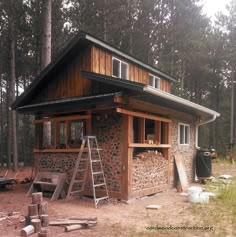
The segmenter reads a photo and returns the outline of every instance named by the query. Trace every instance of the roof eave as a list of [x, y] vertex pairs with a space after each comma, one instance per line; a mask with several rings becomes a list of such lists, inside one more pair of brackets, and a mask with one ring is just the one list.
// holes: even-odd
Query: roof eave
[[190, 101], [174, 95], [149, 86], [145, 86], [143, 89], [143, 91], [149, 93], [163, 98], [168, 100], [179, 104], [186, 107], [191, 108], [201, 113], [202, 114], [206, 114], [204, 115], [219, 117], [220, 115], [220, 113], [200, 105], [192, 102]]

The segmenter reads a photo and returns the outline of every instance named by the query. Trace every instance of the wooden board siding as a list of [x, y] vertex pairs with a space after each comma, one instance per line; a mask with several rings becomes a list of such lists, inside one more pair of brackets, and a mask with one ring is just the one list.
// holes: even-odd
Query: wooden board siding
[[88, 48], [83, 51], [81, 51], [79, 55], [75, 58], [67, 63], [64, 64], [62, 68], [58, 70], [57, 74], [52, 76], [54, 78], [48, 78], [49, 82], [47, 86], [42, 90], [36, 98], [34, 98], [32, 102], [36, 103], [39, 102], [47, 101], [64, 98], [68, 98], [78, 96], [82, 96], [91, 94], [91, 81], [88, 80], [82, 77], [81, 70], [90, 70], [91, 66], [91, 61], [90, 48]]
[[[91, 71], [95, 73], [103, 74], [108, 76], [112, 76], [112, 54], [108, 52], [103, 50], [103, 49], [92, 46], [91, 51]], [[148, 85], [149, 81], [149, 76], [148, 78], [149, 73], [148, 71], [143, 69], [136, 65], [128, 62], [116, 56], [116, 58], [120, 59], [120, 60], [125, 62], [128, 63], [129, 70], [128, 77], [130, 81], [134, 81]], [[167, 92], [170, 92], [170, 82], [166, 80], [162, 79], [161, 80], [161, 87], [160, 89]]]

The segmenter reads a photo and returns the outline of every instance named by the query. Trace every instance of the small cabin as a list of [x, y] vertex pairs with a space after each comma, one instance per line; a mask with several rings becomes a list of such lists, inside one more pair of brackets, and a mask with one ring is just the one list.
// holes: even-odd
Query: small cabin
[[[75, 162], [79, 152], [82, 139], [87, 135], [93, 135], [97, 137], [99, 146], [103, 149], [101, 153], [106, 180], [110, 197], [124, 200], [128, 200], [168, 189], [175, 184], [176, 174], [174, 162], [174, 155], [178, 154], [182, 156], [189, 181], [193, 179], [195, 175], [194, 161], [198, 144], [198, 127], [215, 119], [219, 114], [214, 111], [171, 94], [171, 86], [175, 79], [171, 76], [153, 66], [149, 65], [95, 37], [84, 32], [80, 32], [64, 49], [58, 57], [47, 66], [25, 91], [17, 98], [11, 107], [20, 113], [31, 114], [35, 116], [35, 142], [34, 155], [38, 171], [66, 172], [69, 184]], [[88, 195], [92, 192], [88, 178], [84, 193]]]

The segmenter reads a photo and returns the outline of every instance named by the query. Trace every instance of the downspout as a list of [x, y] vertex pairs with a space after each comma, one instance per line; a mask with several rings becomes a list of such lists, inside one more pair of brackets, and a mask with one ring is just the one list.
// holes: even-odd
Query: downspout
[[196, 149], [197, 149], [201, 148], [198, 146], [198, 136], [199, 126], [201, 126], [212, 122], [215, 121], [215, 120], [217, 116], [216, 115], [212, 115], [214, 116], [210, 119], [202, 122], [197, 123], [196, 128], [195, 138], [196, 144]]

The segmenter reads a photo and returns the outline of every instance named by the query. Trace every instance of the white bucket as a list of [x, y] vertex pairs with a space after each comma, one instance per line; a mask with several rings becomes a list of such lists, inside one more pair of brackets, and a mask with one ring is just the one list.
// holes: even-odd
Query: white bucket
[[193, 186], [189, 188], [188, 189], [188, 198], [189, 202], [194, 203], [201, 203], [201, 200], [203, 200], [205, 196], [203, 197], [202, 195], [201, 197], [202, 189], [201, 187]]
[[200, 187], [196, 186], [192, 186], [188, 188], [188, 195], [194, 194], [198, 193], [198, 194], [202, 192], [204, 190]]

